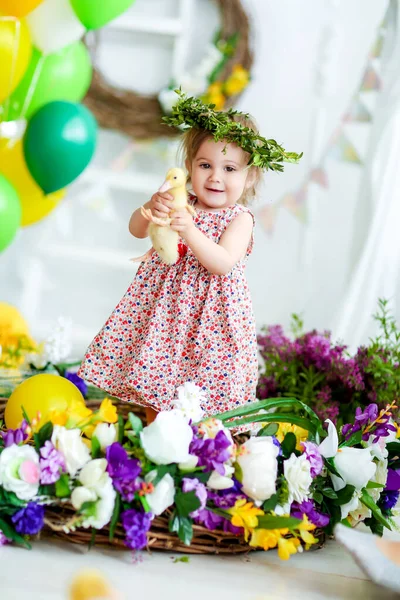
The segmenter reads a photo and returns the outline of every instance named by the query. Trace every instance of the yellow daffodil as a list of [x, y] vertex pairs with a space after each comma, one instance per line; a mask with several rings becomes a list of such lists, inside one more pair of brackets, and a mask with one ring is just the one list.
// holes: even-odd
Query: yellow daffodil
[[222, 82], [216, 82], [211, 84], [210, 84], [203, 99], [204, 103], [215, 104], [215, 110], [223, 110], [226, 100], [226, 98], [222, 90], [223, 86]]
[[238, 64], [233, 67], [232, 73], [226, 81], [224, 87], [224, 91], [227, 96], [231, 96], [236, 95], [243, 91], [247, 86], [249, 82], [250, 78], [250, 73], [242, 65]]
[[112, 402], [109, 398], [105, 398], [102, 402], [99, 410], [97, 414], [97, 420], [108, 423], [116, 423], [118, 419], [116, 407], [112, 403]]
[[288, 423], [280, 423], [279, 428], [276, 434], [276, 437], [280, 443], [282, 443], [287, 433], [291, 432], [295, 434], [297, 442], [296, 445], [296, 450], [300, 451], [304, 450], [303, 449], [300, 442], [307, 441], [308, 435], [308, 431], [298, 426]]
[[312, 522], [311, 524], [306, 515], [303, 515], [303, 520], [296, 528], [299, 532], [302, 539], [305, 542], [307, 551], [312, 544], [318, 543], [318, 538], [316, 538], [309, 532], [314, 530], [316, 527]]
[[253, 529], [257, 527], [258, 523], [258, 518], [256, 517], [265, 514], [262, 510], [254, 506], [252, 502], [247, 502], [246, 499], [241, 499], [236, 501], [235, 505], [226, 511], [232, 515], [231, 521], [234, 526], [244, 528], [245, 534], [245, 539], [247, 542], [249, 535]]
[[271, 549], [276, 547], [280, 538], [288, 533], [288, 529], [273, 530], [269, 529], [255, 529], [252, 533], [251, 539], [249, 545], [253, 547], [261, 547], [265, 550]]
[[281, 560], [288, 560], [292, 554], [296, 554], [298, 549], [300, 545], [300, 541], [296, 538], [292, 538], [286, 539], [288, 538], [281, 537], [278, 541], [278, 555]]

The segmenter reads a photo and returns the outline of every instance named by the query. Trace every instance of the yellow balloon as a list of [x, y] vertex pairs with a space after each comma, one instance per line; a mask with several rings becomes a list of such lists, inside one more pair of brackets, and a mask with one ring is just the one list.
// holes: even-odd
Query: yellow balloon
[[62, 412], [67, 410], [70, 403], [77, 402], [84, 405], [84, 399], [78, 388], [66, 378], [52, 374], [38, 374], [22, 382], [13, 392], [7, 402], [5, 410], [5, 423], [8, 428], [17, 428], [23, 419], [22, 406], [31, 420], [36, 417], [38, 410], [41, 414], [41, 418], [39, 422], [39, 427], [48, 422], [51, 411], [58, 411]]
[[65, 190], [61, 190], [46, 196], [33, 179], [28, 169], [24, 158], [22, 141], [21, 140], [13, 144], [10, 141], [8, 145], [0, 146], [0, 174], [4, 175], [15, 188], [19, 195], [22, 209], [21, 226], [24, 227], [30, 225], [39, 221], [52, 212], [59, 203], [65, 194]]
[[20, 18], [24, 17], [37, 7], [44, 0], [0, 0], [0, 11], [5, 15], [11, 15]]
[[27, 24], [25, 22], [14, 17], [6, 17], [0, 16], [0, 103], [9, 96], [17, 86], [22, 78], [27, 68], [31, 58], [32, 48], [30, 34]]

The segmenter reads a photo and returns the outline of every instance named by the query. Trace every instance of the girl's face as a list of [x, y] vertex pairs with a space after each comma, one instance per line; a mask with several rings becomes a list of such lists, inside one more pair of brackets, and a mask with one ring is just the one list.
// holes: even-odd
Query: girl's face
[[[214, 211], [233, 205], [240, 199], [244, 190], [253, 184], [251, 172], [247, 167], [246, 155], [242, 149], [234, 144], [227, 144], [223, 141], [216, 142], [212, 139], [206, 139], [201, 145], [191, 165], [187, 165], [191, 178], [193, 190], [198, 200], [199, 208]], [[226, 153], [222, 152], [226, 145]]]

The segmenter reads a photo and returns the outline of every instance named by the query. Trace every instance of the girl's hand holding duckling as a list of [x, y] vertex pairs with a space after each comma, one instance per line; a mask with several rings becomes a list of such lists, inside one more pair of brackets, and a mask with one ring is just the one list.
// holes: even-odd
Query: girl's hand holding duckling
[[192, 215], [186, 210], [181, 211], [177, 211], [172, 214], [172, 219], [170, 224], [170, 228], [175, 231], [178, 232], [183, 239], [188, 235], [189, 235], [193, 228], [195, 228]]
[[172, 207], [173, 196], [167, 192], [161, 192], [157, 191], [151, 198], [146, 208], [149, 208], [154, 216], [160, 218], [166, 218], [169, 214]]

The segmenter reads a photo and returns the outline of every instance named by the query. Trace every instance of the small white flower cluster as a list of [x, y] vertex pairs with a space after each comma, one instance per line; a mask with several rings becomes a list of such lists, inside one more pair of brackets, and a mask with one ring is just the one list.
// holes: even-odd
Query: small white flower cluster
[[49, 363], [56, 364], [60, 363], [68, 358], [72, 349], [72, 321], [64, 317], [59, 317], [51, 333], [39, 346], [39, 351], [26, 354], [25, 362], [27, 365], [31, 364], [37, 369], [43, 369]]

